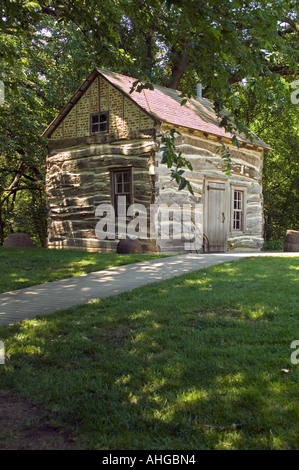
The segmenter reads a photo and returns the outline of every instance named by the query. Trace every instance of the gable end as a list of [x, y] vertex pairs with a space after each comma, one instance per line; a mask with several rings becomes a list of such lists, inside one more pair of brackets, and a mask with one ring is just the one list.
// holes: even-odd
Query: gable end
[[43, 134], [44, 137], [54, 140], [89, 136], [96, 133], [96, 126], [91, 127], [91, 116], [97, 114], [106, 113], [108, 117], [107, 125], [104, 130], [104, 126], [98, 127], [98, 134], [108, 133], [123, 134], [138, 130], [154, 128], [156, 124], [155, 119], [129, 96], [105, 78], [96, 70], [94, 70], [55, 119], [52, 122]]

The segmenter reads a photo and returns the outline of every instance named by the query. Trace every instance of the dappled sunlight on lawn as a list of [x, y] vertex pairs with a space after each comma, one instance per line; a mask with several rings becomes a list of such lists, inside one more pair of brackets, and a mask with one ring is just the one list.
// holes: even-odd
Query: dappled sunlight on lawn
[[0, 248], [0, 292], [4, 292], [23, 288], [32, 285], [36, 285], [57, 280], [81, 275], [92, 272], [146, 260], [154, 259], [164, 257], [158, 253], [152, 254], [134, 255], [119, 255], [115, 253], [92, 253], [83, 251], [61, 250], [50, 250], [42, 248]]
[[[298, 367], [290, 363], [290, 344], [298, 327], [298, 291], [293, 282], [297, 279], [296, 271], [289, 269], [289, 260], [266, 262], [259, 260], [238, 262], [233, 276], [230, 265], [215, 267], [97, 301], [41, 318], [1, 328], [1, 336], [11, 357], [0, 371], [1, 382], [21, 395], [33, 397], [45, 406], [45, 414], [54, 415], [58, 427], [67, 427], [91, 449], [295, 449], [298, 443]], [[278, 273], [289, 272], [289, 277], [276, 279]], [[282, 374], [281, 369], [288, 369], [290, 373]]]
[[[289, 269], [294, 270], [299, 270], [299, 266], [291, 265], [289, 268]], [[298, 278], [295, 280], [299, 280], [299, 275]]]

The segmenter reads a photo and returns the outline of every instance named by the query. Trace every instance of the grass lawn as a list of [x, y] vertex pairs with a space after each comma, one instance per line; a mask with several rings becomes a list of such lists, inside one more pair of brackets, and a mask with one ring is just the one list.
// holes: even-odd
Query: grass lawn
[[107, 299], [97, 301], [56, 314], [10, 326], [0, 328], [0, 337], [11, 357], [0, 369], [1, 388], [14, 392], [20, 399], [31, 399], [44, 410], [44, 418], [75, 439], [77, 443], [91, 449], [297, 449], [299, 440], [299, 366], [290, 362], [290, 343], [299, 337], [299, 257], [251, 258], [224, 264], [138, 289]]
[[0, 248], [0, 293], [21, 288], [80, 275], [95, 271], [101, 270], [155, 258], [165, 257], [165, 255], [153, 254], [131, 255], [119, 255], [115, 253], [89, 253], [84, 251], [70, 250], [50, 250], [39, 248]]

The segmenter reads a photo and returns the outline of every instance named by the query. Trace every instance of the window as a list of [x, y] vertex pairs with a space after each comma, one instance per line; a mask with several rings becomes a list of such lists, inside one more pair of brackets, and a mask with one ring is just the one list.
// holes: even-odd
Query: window
[[233, 230], [243, 231], [243, 213], [244, 195], [243, 191], [237, 190], [233, 190]]
[[230, 214], [231, 212], [230, 219], [230, 232], [239, 232], [246, 233], [246, 229], [247, 223], [246, 224], [247, 201], [247, 184], [238, 183], [236, 184], [231, 184], [230, 189], [230, 197], [231, 205]]
[[115, 210], [116, 215], [118, 215], [118, 209], [117, 205], [119, 196], [126, 196], [126, 211], [132, 203], [132, 173], [131, 169], [127, 170], [113, 170], [111, 173], [111, 179], [113, 195], [113, 199]]
[[99, 112], [101, 113], [93, 114], [91, 116], [91, 133], [104, 132], [108, 132], [109, 128], [109, 123], [108, 112]]

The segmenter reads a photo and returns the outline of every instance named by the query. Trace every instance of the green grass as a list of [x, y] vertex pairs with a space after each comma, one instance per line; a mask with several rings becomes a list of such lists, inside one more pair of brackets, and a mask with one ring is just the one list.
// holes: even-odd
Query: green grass
[[283, 251], [284, 249], [284, 240], [282, 239], [278, 240], [273, 239], [266, 241], [265, 241], [263, 246], [263, 250], [266, 251]]
[[[0, 369], [0, 380], [3, 388], [10, 389], [21, 397], [33, 399], [44, 406], [46, 418], [90, 449], [297, 449], [299, 440], [299, 413], [298, 398], [299, 365], [293, 365], [290, 360], [292, 340], [299, 339], [299, 257], [248, 258], [220, 265], [170, 280], [140, 288], [111, 298], [97, 301], [45, 317], [1, 328], [0, 337], [11, 357]], [[281, 369], [288, 369], [289, 373], [282, 373]]]
[[105, 269], [160, 257], [166, 255], [153, 254], [131, 255], [119, 255], [115, 253], [89, 253], [84, 251], [66, 250], [50, 250], [39, 248], [0, 248], [0, 293], [21, 288], [53, 281], [84, 274], [91, 272]]

